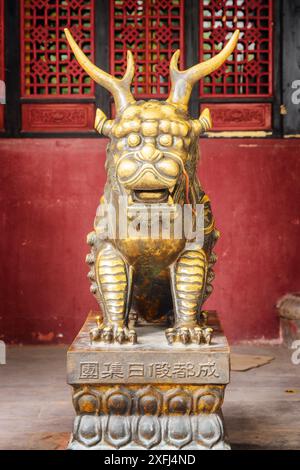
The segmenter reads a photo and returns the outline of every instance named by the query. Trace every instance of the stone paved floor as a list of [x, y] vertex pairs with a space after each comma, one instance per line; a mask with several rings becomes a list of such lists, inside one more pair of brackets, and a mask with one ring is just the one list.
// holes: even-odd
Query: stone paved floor
[[[58, 346], [22, 346], [18, 347], [9, 347], [7, 353], [7, 365], [0, 367], [0, 449], [64, 449], [68, 441], [74, 415], [72, 406], [70, 389], [66, 384], [65, 362], [66, 358], [66, 347]], [[275, 360], [265, 366], [245, 372], [233, 372], [230, 384], [227, 389], [223, 410], [229, 439], [233, 449], [300, 449], [300, 366], [291, 364], [291, 350], [278, 346], [268, 346], [240, 345], [232, 348], [233, 352], [273, 355]]]

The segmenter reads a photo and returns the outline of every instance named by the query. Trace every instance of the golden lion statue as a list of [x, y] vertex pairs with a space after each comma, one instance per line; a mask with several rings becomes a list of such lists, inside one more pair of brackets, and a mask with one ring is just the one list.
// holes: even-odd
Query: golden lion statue
[[[173, 54], [170, 64], [171, 90], [166, 101], [136, 101], [130, 91], [130, 87], [134, 72], [134, 60], [131, 52], [127, 51], [127, 69], [122, 79], [115, 78], [94, 65], [77, 45], [67, 28], [65, 34], [78, 62], [93, 80], [111, 92], [115, 101], [116, 118], [110, 121], [101, 110], [97, 110], [95, 125], [97, 131], [110, 139], [107, 149], [107, 180], [93, 231], [87, 238], [92, 251], [87, 257], [87, 262], [90, 266], [91, 292], [95, 295], [103, 313], [103, 317], [91, 331], [91, 340], [123, 343], [127, 341], [135, 343], [137, 339], [134, 320], [140, 315], [147, 321], [167, 324], [166, 335], [169, 345], [177, 341], [184, 343], [210, 343], [213, 329], [207, 326], [202, 306], [212, 290], [213, 267], [217, 257], [212, 251], [219, 234], [215, 227], [209, 199], [203, 190], [197, 177], [196, 168], [199, 156], [198, 145], [198, 136], [212, 127], [209, 110], [205, 108], [199, 119], [190, 119], [188, 112], [188, 105], [193, 85], [200, 79], [220, 67], [232, 53], [238, 41], [239, 31], [235, 32], [222, 51], [212, 58], [183, 71], [178, 70], [179, 50]], [[142, 236], [130, 235], [119, 236], [127, 222], [132, 222], [132, 213], [154, 205], [161, 211], [167, 209], [170, 214], [170, 225], [173, 230], [181, 208], [187, 203], [191, 209], [192, 228], [196, 226], [196, 207], [202, 205], [204, 214], [201, 241], [196, 233], [191, 239], [184, 236], [154, 237], [148, 234]], [[117, 224], [117, 230], [112, 230], [113, 214], [120, 215], [120, 198], [123, 202], [123, 222]], [[110, 228], [108, 235], [103, 236], [106, 227]], [[137, 225], [143, 225], [144, 218]]]

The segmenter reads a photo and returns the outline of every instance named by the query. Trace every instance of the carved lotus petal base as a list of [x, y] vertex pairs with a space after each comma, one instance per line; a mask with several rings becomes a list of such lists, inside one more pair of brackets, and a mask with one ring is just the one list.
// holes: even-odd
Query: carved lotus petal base
[[75, 409], [77, 413], [74, 423], [74, 427], [69, 449], [219, 449], [230, 449], [225, 437], [223, 419], [221, 411], [221, 405], [223, 400], [224, 386], [207, 385], [202, 387], [190, 385], [186, 386], [167, 385], [145, 386], [138, 385], [118, 386], [97, 385], [93, 386], [86, 385], [79, 388], [75, 387], [73, 399]]

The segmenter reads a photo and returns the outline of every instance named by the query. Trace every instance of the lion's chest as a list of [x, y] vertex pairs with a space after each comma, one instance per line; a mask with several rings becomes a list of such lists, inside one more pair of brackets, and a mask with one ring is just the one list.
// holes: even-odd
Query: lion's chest
[[157, 276], [174, 262], [185, 246], [185, 239], [173, 240], [165, 240], [161, 239], [157, 240], [149, 239], [127, 239], [120, 239], [115, 241], [116, 246], [121, 253], [123, 254], [130, 264], [134, 267], [135, 271], [142, 275], [146, 272], [149, 277]]

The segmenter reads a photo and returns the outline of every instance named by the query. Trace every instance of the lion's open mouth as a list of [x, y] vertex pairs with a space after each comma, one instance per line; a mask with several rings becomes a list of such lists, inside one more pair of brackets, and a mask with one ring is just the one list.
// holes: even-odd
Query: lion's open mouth
[[128, 196], [128, 205], [136, 204], [140, 203], [147, 204], [145, 203], [158, 204], [167, 204], [171, 206], [178, 203], [183, 193], [182, 181], [178, 181], [173, 187], [166, 188], [152, 189], [132, 189], [127, 192]]
[[146, 190], [142, 189], [144, 190], [133, 190], [132, 192], [132, 196], [133, 202], [154, 203], [162, 203], [167, 202], [170, 194], [169, 189], [156, 189]]

